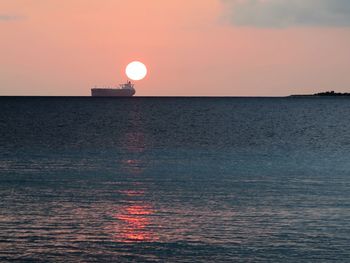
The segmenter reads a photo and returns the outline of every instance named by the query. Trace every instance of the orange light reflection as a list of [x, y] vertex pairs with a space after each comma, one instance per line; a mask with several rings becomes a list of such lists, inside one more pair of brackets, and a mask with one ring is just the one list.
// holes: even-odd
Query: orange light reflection
[[115, 214], [114, 217], [116, 220], [114, 228], [114, 240], [118, 242], [151, 242], [157, 240], [156, 236], [149, 227], [151, 223], [151, 218], [154, 213], [151, 207], [147, 205], [132, 204], [122, 207], [120, 213]]

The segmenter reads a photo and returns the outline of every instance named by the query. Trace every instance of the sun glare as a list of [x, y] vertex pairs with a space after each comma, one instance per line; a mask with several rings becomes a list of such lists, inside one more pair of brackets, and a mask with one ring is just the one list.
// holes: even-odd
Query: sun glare
[[132, 79], [130, 80], [135, 80], [135, 81], [144, 79], [145, 78], [147, 74], [147, 70], [146, 66], [142, 63], [138, 61], [135, 61], [128, 64], [125, 71], [128, 78]]

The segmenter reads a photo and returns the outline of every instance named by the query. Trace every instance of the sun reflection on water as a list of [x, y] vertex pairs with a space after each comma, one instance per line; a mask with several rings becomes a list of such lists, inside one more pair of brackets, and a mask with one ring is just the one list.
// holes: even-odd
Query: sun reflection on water
[[[127, 154], [119, 162], [121, 170], [126, 178], [131, 181], [127, 182], [125, 188], [118, 191], [122, 199], [121, 205], [116, 206], [112, 218], [113, 222], [111, 226], [113, 239], [116, 242], [128, 243], [133, 242], [151, 242], [157, 240], [157, 236], [154, 230], [154, 225], [155, 211], [151, 203], [146, 199], [147, 191], [147, 186], [143, 180], [141, 175], [145, 172], [148, 164], [144, 158], [146, 149], [146, 139], [143, 131], [144, 127], [142, 121], [142, 116], [132, 116], [130, 126], [130, 130], [127, 131], [122, 138], [122, 147]], [[139, 111], [130, 112], [132, 115]]]
[[115, 220], [116, 219], [114, 227], [114, 240], [118, 242], [149, 242], [157, 240], [155, 233], [154, 234], [150, 228], [152, 217], [154, 213], [153, 209], [148, 205], [132, 203], [122, 207], [119, 212], [114, 215]]

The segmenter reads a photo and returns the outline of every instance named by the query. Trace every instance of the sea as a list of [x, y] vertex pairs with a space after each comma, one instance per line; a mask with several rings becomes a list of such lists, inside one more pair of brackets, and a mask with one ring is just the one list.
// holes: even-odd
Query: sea
[[141, 97], [125, 98], [52, 97], [0, 97], [0, 262], [350, 262], [350, 100], [345, 98], [165, 98]]

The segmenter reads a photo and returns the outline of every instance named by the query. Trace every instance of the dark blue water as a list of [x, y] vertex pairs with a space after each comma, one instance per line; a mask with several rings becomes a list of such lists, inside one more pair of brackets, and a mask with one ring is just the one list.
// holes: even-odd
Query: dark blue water
[[350, 100], [337, 98], [141, 98], [123, 99], [67, 98], [0, 98], [0, 261], [37, 262], [293, 262], [350, 262]]

